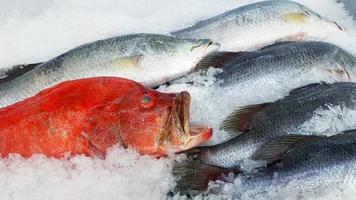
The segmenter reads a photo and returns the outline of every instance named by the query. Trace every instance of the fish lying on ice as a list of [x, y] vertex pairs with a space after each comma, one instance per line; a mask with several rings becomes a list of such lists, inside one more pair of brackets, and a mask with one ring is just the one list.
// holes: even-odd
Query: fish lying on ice
[[171, 33], [175, 36], [186, 38], [208, 38], [221, 44], [221, 50], [230, 51], [242, 51], [254, 49], [280, 41], [291, 40], [302, 40], [307, 39], [320, 40], [325, 38], [331, 33], [344, 31], [338, 24], [323, 17], [306, 7], [300, 4], [291, 1], [283, 0], [275, 0], [273, 1], [264, 1], [236, 8], [209, 19], [197, 23], [191, 27]]
[[[356, 83], [346, 82], [338, 82], [333, 84], [317, 83], [305, 86], [294, 90], [290, 92], [289, 96], [271, 103], [267, 103], [256, 105], [252, 105], [240, 108], [235, 111], [222, 123], [221, 128], [228, 131], [241, 132], [241, 134], [226, 142], [212, 146], [199, 147], [192, 149], [187, 152], [193, 163], [198, 163], [204, 167], [195, 169], [196, 176], [203, 180], [209, 180], [219, 175], [224, 171], [242, 171], [251, 170], [251, 163], [258, 165], [267, 163], [253, 163], [256, 161], [263, 160], [269, 163], [269, 159], [266, 159], [265, 154], [261, 149], [264, 145], [275, 138], [295, 134], [307, 135], [308, 134], [320, 134], [307, 131], [300, 131], [300, 127], [314, 117], [314, 112], [319, 109], [330, 110], [334, 106], [341, 106], [348, 109], [356, 110]], [[197, 165], [189, 163], [184, 163], [179, 165], [179, 173], [182, 174], [182, 165], [189, 169], [191, 165]], [[278, 149], [282, 147], [274, 146]], [[206, 181], [204, 187], [209, 182]]]
[[[355, 168], [356, 162], [356, 130], [349, 130], [329, 137], [321, 136], [293, 135], [279, 137], [274, 140], [270, 141], [267, 145], [262, 148], [265, 152], [270, 152], [264, 155], [274, 159], [278, 157], [278, 161], [267, 167], [262, 168], [259, 173], [240, 175], [242, 181], [236, 189], [242, 192], [254, 191], [250, 195], [256, 194], [272, 190], [273, 188], [288, 187], [301, 190], [312, 190], [316, 187], [331, 186], [335, 184], [356, 184], [356, 172]], [[201, 180], [192, 174], [183, 174], [183, 179], [179, 182], [178, 186], [180, 190], [186, 193], [191, 189], [198, 189]], [[199, 167], [209, 172], [215, 171], [219, 171], [218, 167], [211, 166], [207, 167], [199, 164], [189, 166], [193, 172]], [[176, 172], [179, 173], [179, 168], [176, 168]]]
[[241, 186], [245, 190], [267, 191], [269, 187], [285, 187], [289, 184], [294, 188], [313, 190], [314, 187], [331, 186], [335, 184], [356, 184], [356, 172], [355, 168], [356, 162], [356, 130], [348, 130], [337, 135], [326, 137], [292, 135], [288, 137], [282, 137], [277, 139], [264, 147], [266, 152], [273, 147], [274, 142], [288, 141], [288, 146], [278, 150], [274, 149], [274, 153], [282, 160], [263, 170], [266, 172], [262, 175], [245, 179]]
[[104, 158], [107, 148], [117, 144], [137, 149], [139, 153], [159, 156], [184, 150], [197, 146], [211, 137], [212, 132], [210, 128], [203, 126], [191, 126], [189, 121], [190, 99], [189, 93], [183, 92], [177, 94], [161, 93], [147, 88], [133, 81], [127, 79], [111, 77], [97, 77], [63, 82], [41, 92], [35, 96], [7, 107], [0, 109], [0, 153], [4, 157], [11, 153], [17, 153], [27, 158], [36, 152], [52, 157], [62, 157], [67, 154], [81, 154], [98, 156]]
[[286, 92], [295, 88], [308, 84], [323, 81], [331, 82], [338, 81], [356, 81], [356, 57], [339, 47], [329, 43], [321, 42], [286, 42], [266, 47], [257, 51], [249, 52], [215, 52], [205, 58], [198, 64], [198, 68], [205, 68], [212, 66], [223, 69], [216, 77], [220, 81], [222, 86], [228, 88], [226, 92], [231, 92], [240, 96], [248, 96], [255, 93], [255, 91], [262, 91], [266, 88], [270, 88], [274, 91], [282, 91]]
[[193, 69], [198, 61], [207, 54], [218, 49], [219, 45], [209, 40], [181, 39], [169, 36], [152, 34], [136, 34], [132, 35], [126, 35], [98, 41], [80, 46], [36, 67], [34, 69], [15, 79], [0, 85], [0, 108], [9, 105], [34, 95], [40, 91], [63, 81], [84, 78], [100, 76], [114, 76], [126, 78], [139, 82], [145, 86], [154, 87], [180, 76], [188, 72]]

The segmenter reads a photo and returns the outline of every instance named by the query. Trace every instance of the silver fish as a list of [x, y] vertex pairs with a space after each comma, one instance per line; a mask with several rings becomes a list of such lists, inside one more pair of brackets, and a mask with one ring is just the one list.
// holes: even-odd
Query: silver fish
[[310, 9], [300, 4], [291, 1], [283, 0], [276, 0], [272, 1], [264, 1], [247, 5], [231, 10], [209, 19], [197, 23], [191, 27], [171, 33], [175, 36], [187, 38], [209, 38], [221, 44], [221, 50], [230, 51], [242, 51], [254, 49], [280, 41], [293, 40], [316, 39], [320, 40], [326, 38], [330, 33], [337, 32], [342, 32], [343, 28], [339, 26], [336, 22], [331, 21], [321, 16]]
[[[226, 87], [226, 94], [231, 93], [231, 97], [237, 94], [243, 98], [254, 95], [259, 95], [254, 91], [262, 91], [266, 88], [270, 88], [271, 92], [285, 93], [292, 89], [308, 84], [323, 81], [329, 82], [340, 81], [356, 81], [356, 58], [345, 50], [335, 45], [329, 43], [315, 42], [286, 42], [269, 46], [253, 52], [216, 52], [211, 54], [206, 57], [198, 64], [198, 68], [205, 68], [212, 66], [222, 69], [221, 73], [215, 77], [221, 82], [221, 86]], [[263, 92], [261, 96], [265, 96]]]
[[[253, 176], [249, 175], [242, 177], [242, 183], [239, 189], [244, 192], [252, 191], [258, 194], [264, 191], [269, 191], [275, 188], [281, 188], [286, 187], [296, 189], [300, 191], [306, 190], [313, 191], [315, 187], [322, 187], [333, 186], [336, 184], [341, 184], [352, 185], [356, 184], [356, 130], [349, 130], [336, 135], [328, 137], [304, 136], [299, 135], [284, 137], [276, 139], [280, 142], [284, 140], [289, 142], [289, 147], [281, 150], [282, 157], [280, 161], [262, 170], [263, 172], [258, 175]], [[266, 146], [266, 151], [271, 148], [272, 143]], [[297, 142], [301, 140], [309, 140], [306, 142]]]
[[[209, 180], [214, 180], [221, 177], [221, 172], [251, 171], [245, 166], [257, 164], [252, 169], [275, 161], [286, 151], [290, 148], [294, 147], [294, 142], [305, 142], [314, 137], [294, 137], [295, 134], [305, 135], [320, 134], [307, 131], [300, 132], [300, 127], [314, 117], [314, 112], [318, 109], [328, 110], [335, 106], [341, 106], [348, 109], [356, 110], [356, 83], [344, 82], [333, 83], [333, 84], [319, 83], [308, 85], [290, 92], [289, 96], [271, 103], [249, 106], [241, 108], [232, 113], [222, 124], [222, 128], [229, 131], [244, 132], [234, 138], [226, 142], [212, 146], [199, 147], [188, 151], [190, 160], [176, 165], [173, 169], [173, 174], [183, 178], [178, 183], [183, 185], [177, 187], [183, 190], [188, 189], [192, 187], [199, 190], [205, 188]], [[201, 177], [196, 181], [189, 179], [189, 177]], [[281, 140], [277, 139], [284, 136], [287, 139]]]
[[195, 67], [197, 62], [207, 54], [218, 49], [219, 45], [209, 40], [203, 39], [182, 39], [169, 36], [153, 34], [135, 34], [116, 37], [86, 44], [71, 50], [36, 67], [32, 70], [12, 80], [0, 85], [0, 107], [4, 107], [34, 95], [44, 89], [52, 86], [63, 81], [89, 77], [104, 76], [116, 76], [131, 79], [141, 83], [146, 86], [155, 87], [168, 81], [178, 77], [190, 71]]

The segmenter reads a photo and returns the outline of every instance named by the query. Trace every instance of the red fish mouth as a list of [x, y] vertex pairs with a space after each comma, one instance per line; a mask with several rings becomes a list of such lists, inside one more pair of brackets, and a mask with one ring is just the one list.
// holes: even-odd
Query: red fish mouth
[[210, 139], [212, 135], [212, 129], [207, 126], [201, 125], [191, 125], [190, 122], [190, 106], [191, 98], [188, 92], [184, 91], [176, 95], [177, 96], [176, 101], [176, 111], [175, 109], [176, 124], [178, 125], [182, 128], [183, 134], [182, 133], [180, 140], [181, 138], [182, 143], [176, 151], [177, 152], [179, 152], [187, 150], [198, 146]]

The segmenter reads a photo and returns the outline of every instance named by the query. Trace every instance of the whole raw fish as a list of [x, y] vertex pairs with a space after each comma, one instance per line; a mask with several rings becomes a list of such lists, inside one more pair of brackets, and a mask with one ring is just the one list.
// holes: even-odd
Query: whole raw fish
[[171, 33], [175, 36], [186, 38], [208, 38], [220, 43], [221, 50], [230, 51], [242, 51], [254, 49], [280, 41], [301, 40], [307, 39], [320, 40], [325, 38], [331, 33], [344, 31], [338, 24], [323, 17], [306, 7], [300, 4], [291, 1], [283, 0], [274, 0], [272, 1], [264, 1], [246, 5], [226, 12], [212, 18], [201, 21], [188, 28]]
[[[259, 193], [275, 188], [287, 187], [303, 191], [311, 191], [318, 187], [333, 187], [337, 184], [356, 185], [356, 172], [355, 168], [356, 162], [356, 130], [349, 130], [336, 135], [329, 137], [303, 136], [297, 135], [293, 135], [286, 137], [277, 138], [275, 141], [289, 140], [289, 147], [281, 148], [279, 153], [281, 157], [280, 161], [263, 170], [264, 172], [257, 176], [243, 178], [241, 189], [244, 191], [255, 191]], [[270, 149], [274, 141], [272, 141], [270, 145], [266, 145], [265, 150]], [[301, 139], [309, 142], [299, 142]]]
[[[240, 199], [239, 193], [248, 193], [250, 198], [253, 198], [255, 194], [257, 195], [274, 189], [279, 190], [283, 188], [294, 189], [300, 191], [312, 191], [317, 187], [327, 187], [341, 184], [352, 185], [356, 184], [356, 172], [355, 168], [356, 162], [356, 130], [349, 130], [329, 137], [300, 135], [292, 135], [279, 137], [271, 141], [261, 149], [265, 152], [273, 152], [272, 154], [278, 161], [251, 174], [247, 174], [239, 175], [241, 182], [238, 186], [235, 198]], [[191, 171], [183, 170], [189, 174], [184, 174], [178, 183], [177, 189], [183, 193], [195, 194], [201, 189], [201, 184], [207, 184], [200, 181], [203, 179], [195, 178], [197, 174], [191, 173], [199, 169], [208, 173], [220, 171], [221, 178], [224, 171], [214, 166], [208, 166], [195, 163], [188, 167]], [[179, 167], [188, 166], [185, 164], [176, 168], [175, 172], [179, 174]]]
[[[114, 76], [126, 78], [139, 82], [145, 86], [154, 87], [185, 74], [194, 68], [199, 60], [207, 54], [218, 49], [219, 45], [209, 40], [182, 39], [169, 36], [153, 34], [136, 34], [121, 36], [89, 43], [73, 49], [61, 55], [38, 66], [26, 73], [14, 79], [0, 85], [0, 107], [4, 107], [25, 99], [36, 94], [42, 90], [64, 81], [85, 78], [101, 76]], [[2, 74], [8, 74], [6, 71]], [[28, 69], [25, 66], [24, 70]]]
[[[201, 188], [207, 185], [209, 180], [213, 180], [221, 175], [222, 172], [241, 171], [249, 171], [255, 168], [275, 161], [275, 159], [280, 157], [280, 150], [284, 149], [290, 145], [291, 140], [276, 140], [269, 149], [263, 147], [274, 139], [281, 137], [298, 134], [302, 135], [323, 134], [325, 133], [313, 132], [308, 129], [302, 130], [303, 126], [310, 121], [318, 110], [327, 111], [337, 106], [347, 109], [356, 110], [356, 83], [348, 82], [338, 82], [330, 84], [322, 83], [317, 83], [305, 86], [294, 90], [286, 97], [271, 103], [267, 103], [243, 107], [236, 110], [222, 123], [221, 128], [228, 131], [237, 132], [241, 134], [228, 141], [212, 146], [199, 147], [192, 149], [187, 152], [190, 157], [193, 161], [182, 162], [173, 169], [178, 176], [189, 177], [193, 173], [195, 177], [200, 177], [201, 183], [197, 187]], [[351, 127], [351, 122], [344, 121]], [[300, 137], [301, 142], [306, 138]], [[180, 182], [184, 184], [185, 180]]]
[[[256, 51], [248, 52], [214, 52], [203, 59], [198, 65], [197, 69], [205, 69], [211, 66], [222, 69], [219, 73], [215, 75], [219, 85], [226, 91], [225, 95], [230, 99], [235, 98], [237, 102], [243, 98], [249, 98], [253, 97], [255, 102], [256, 96], [263, 100], [271, 94], [275, 94], [276, 98], [284, 96], [291, 90], [309, 84], [323, 81], [328, 82], [342, 82], [347, 81], [356, 82], [356, 57], [345, 50], [333, 44], [322, 42], [310, 41], [312, 42], [286, 42], [268, 46]], [[257, 103], [265, 102], [259, 100]], [[255, 91], [261, 91], [260, 93]]]
[[116, 144], [137, 149], [139, 153], [159, 156], [188, 149], [198, 145], [210, 138], [212, 133], [210, 128], [203, 126], [190, 127], [189, 121], [190, 97], [186, 91], [176, 94], [167, 94], [154, 91], [128, 79], [109, 77], [97, 77], [64, 82], [41, 92], [33, 97], [4, 108], [0, 109], [0, 153], [4, 157], [12, 153], [17, 153], [27, 158], [36, 153], [58, 158], [68, 154], [77, 154], [94, 155], [103, 158], [107, 148]]

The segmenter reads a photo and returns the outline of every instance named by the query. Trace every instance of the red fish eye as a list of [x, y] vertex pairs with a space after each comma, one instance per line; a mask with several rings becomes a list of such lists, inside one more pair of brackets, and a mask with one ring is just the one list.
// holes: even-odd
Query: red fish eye
[[149, 94], [144, 94], [141, 101], [143, 107], [148, 108], [152, 106], [153, 106], [154, 102], [153, 97]]

